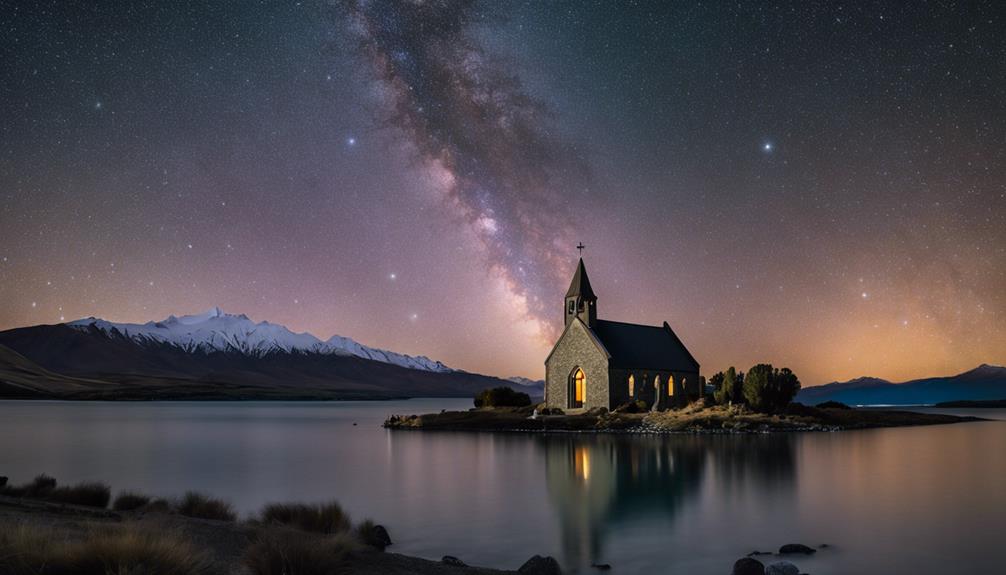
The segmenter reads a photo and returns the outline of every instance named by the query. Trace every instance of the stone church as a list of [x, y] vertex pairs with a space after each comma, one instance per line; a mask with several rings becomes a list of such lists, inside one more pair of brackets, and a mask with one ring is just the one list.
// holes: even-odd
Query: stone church
[[597, 298], [592, 289], [581, 257], [564, 301], [565, 328], [546, 360], [545, 404], [549, 407], [557, 407], [567, 411], [603, 407], [611, 410], [632, 400], [643, 400], [652, 409], [664, 409], [683, 405], [700, 397], [699, 364], [665, 321], [661, 327], [600, 320], [597, 316]]

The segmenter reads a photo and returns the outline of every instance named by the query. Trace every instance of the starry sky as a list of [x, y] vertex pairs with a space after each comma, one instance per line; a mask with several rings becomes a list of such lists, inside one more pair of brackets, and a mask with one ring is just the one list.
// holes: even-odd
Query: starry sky
[[336, 332], [369, 345], [433, 357], [454, 367], [502, 376], [544, 377], [543, 360], [562, 325], [562, 301], [581, 243], [602, 318], [652, 324], [668, 320], [709, 374], [733, 364], [745, 369], [758, 361], [790, 366], [807, 386], [869, 374], [894, 380], [962, 372], [983, 362], [1006, 364], [1006, 18], [997, 2], [522, 2], [345, 0], [332, 2], [0, 2], [0, 329], [87, 317], [139, 322], [219, 307], [327, 338]]

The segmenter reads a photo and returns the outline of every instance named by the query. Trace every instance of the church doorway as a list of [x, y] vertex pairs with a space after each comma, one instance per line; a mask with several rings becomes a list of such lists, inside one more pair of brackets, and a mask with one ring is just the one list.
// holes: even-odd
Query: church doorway
[[586, 378], [582, 369], [578, 368], [572, 373], [570, 384], [570, 395], [569, 408], [582, 408], [585, 400], [586, 386]]

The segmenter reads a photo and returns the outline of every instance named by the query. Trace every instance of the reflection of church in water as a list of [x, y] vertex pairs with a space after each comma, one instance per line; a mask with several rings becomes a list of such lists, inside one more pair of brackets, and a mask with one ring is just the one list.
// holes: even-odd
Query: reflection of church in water
[[[607, 537], [620, 527], [657, 518], [663, 531], [688, 503], [696, 500], [706, 485], [715, 484], [719, 488], [750, 481], [765, 485], [769, 489], [778, 489], [792, 482], [794, 469], [792, 438], [680, 436], [641, 437], [635, 436], [600, 435], [592, 437], [541, 437], [538, 444], [545, 451], [547, 484], [550, 501], [554, 506], [560, 526], [564, 566], [587, 567], [592, 563], [605, 561], [608, 551], [604, 547]], [[709, 469], [714, 469], [714, 481], [705, 481]]]

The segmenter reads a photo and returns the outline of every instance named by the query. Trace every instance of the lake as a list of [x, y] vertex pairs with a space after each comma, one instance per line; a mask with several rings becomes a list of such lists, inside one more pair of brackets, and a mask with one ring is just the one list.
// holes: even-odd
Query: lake
[[554, 555], [571, 572], [591, 572], [590, 562], [610, 563], [618, 573], [726, 574], [734, 560], [753, 550], [773, 550], [789, 542], [831, 546], [812, 557], [792, 559], [802, 570], [814, 574], [1000, 572], [1003, 560], [1000, 546], [1006, 522], [1006, 410], [941, 410], [1001, 420], [940, 426], [821, 433], [720, 436], [531, 435], [385, 431], [379, 425], [389, 415], [467, 408], [471, 400], [425, 399], [393, 402], [291, 403], [174, 402], [150, 403], [0, 402], [0, 472], [16, 484], [44, 471], [64, 483], [99, 479], [114, 487], [171, 497], [192, 488], [226, 498], [243, 514], [251, 514], [267, 502], [339, 500], [357, 520], [369, 517], [387, 526], [394, 541], [392, 551], [437, 559], [448, 553], [473, 564], [515, 568], [533, 554]]

